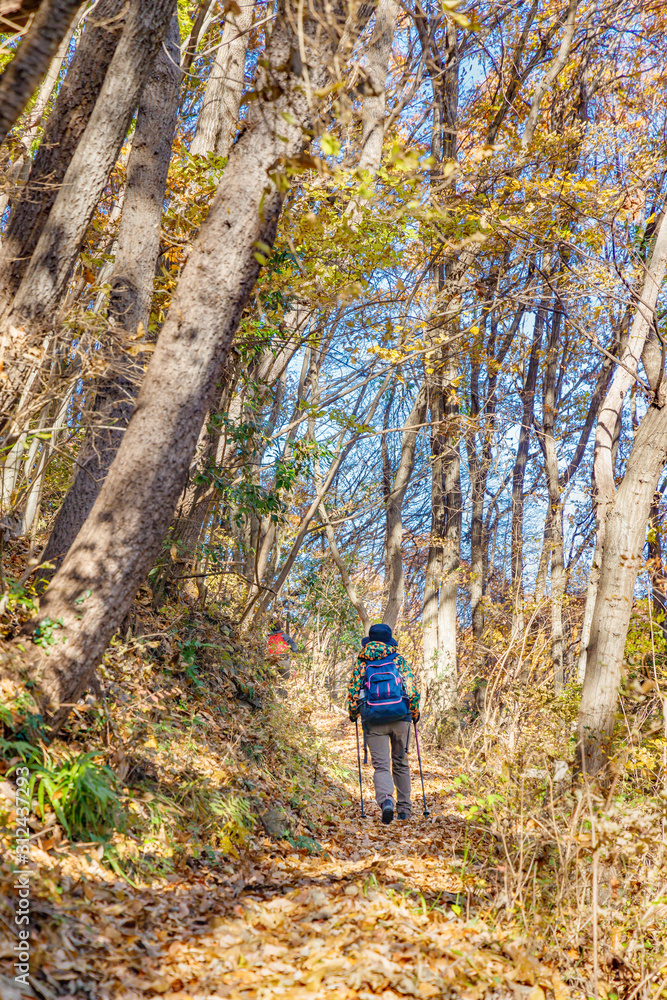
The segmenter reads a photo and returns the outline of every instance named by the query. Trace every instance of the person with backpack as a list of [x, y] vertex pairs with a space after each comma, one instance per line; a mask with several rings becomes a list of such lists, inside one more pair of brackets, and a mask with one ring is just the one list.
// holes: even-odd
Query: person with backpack
[[382, 811], [382, 822], [389, 825], [394, 819], [394, 785], [396, 790], [396, 805], [398, 820], [408, 820], [411, 814], [411, 785], [407, 749], [411, 721], [418, 722], [420, 695], [411, 667], [397, 651], [397, 643], [388, 624], [371, 625], [368, 637], [364, 638], [348, 687], [348, 701], [349, 717], [354, 722], [361, 716], [367, 746], [370, 750], [374, 773], [375, 798]]

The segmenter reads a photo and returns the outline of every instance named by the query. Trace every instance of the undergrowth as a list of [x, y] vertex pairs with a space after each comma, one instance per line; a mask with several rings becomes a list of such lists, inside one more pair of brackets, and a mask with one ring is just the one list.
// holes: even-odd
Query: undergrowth
[[[263, 828], [263, 813], [280, 810], [284, 818], [280, 836], [300, 850], [318, 854], [318, 818], [312, 806], [328, 768], [334, 781], [341, 769], [307, 719], [274, 698], [275, 672], [252, 642], [239, 642], [229, 621], [212, 613], [197, 613], [183, 607], [163, 609], [157, 617], [145, 607], [144, 625], [112, 642], [99, 673], [102, 691], [89, 695], [74, 710], [66, 728], [48, 748], [39, 739], [39, 728], [25, 726], [36, 715], [15, 701], [0, 712], [7, 736], [0, 740], [0, 771], [10, 779], [20, 763], [29, 766], [33, 814], [31, 825], [64, 852], [69, 842], [99, 843], [102, 863], [132, 881], [157, 879], [191, 865], [237, 858], [251, 835]], [[6, 798], [0, 817], [8, 833], [12, 802]], [[8, 735], [18, 727], [24, 738]]]
[[[99, 671], [99, 688], [80, 701], [58, 739], [46, 747], [38, 714], [29, 697], [2, 704], [0, 834], [9, 859], [13, 819], [10, 783], [18, 766], [28, 766], [33, 807], [30, 824], [40, 860], [40, 891], [50, 906], [87, 884], [81, 873], [93, 871], [98, 881], [137, 887], [159, 886], [200, 873], [228, 878], [251, 865], [259, 844], [305, 858], [327, 860], [325, 844], [351, 808], [356, 772], [335, 755], [310, 715], [319, 707], [303, 676], [292, 683], [289, 701], [280, 701], [275, 692], [282, 682], [264, 661], [260, 643], [239, 636], [232, 622], [220, 614], [173, 604], [153, 612], [148, 594], [140, 596], [131, 626], [113, 639]], [[442, 840], [442, 866], [456, 878], [456, 892], [382, 890], [414, 914], [454, 915], [472, 928], [484, 926], [511, 948], [515, 941], [562, 970], [563, 984], [587, 997], [595, 979], [599, 995], [611, 1000], [635, 996], [660, 997], [667, 970], [663, 953], [667, 934], [666, 796], [655, 700], [664, 667], [642, 659], [628, 663], [619, 721], [631, 735], [619, 741], [613, 783], [604, 790], [572, 779], [578, 689], [571, 684], [557, 699], [538, 684], [505, 685], [499, 697], [468, 719], [460, 745], [439, 749], [424, 738], [424, 749], [452, 773], [436, 790], [434, 830], [457, 831], [452, 855]], [[372, 871], [363, 891], [383, 889]], [[0, 873], [6, 887], [14, 876], [7, 860]]]

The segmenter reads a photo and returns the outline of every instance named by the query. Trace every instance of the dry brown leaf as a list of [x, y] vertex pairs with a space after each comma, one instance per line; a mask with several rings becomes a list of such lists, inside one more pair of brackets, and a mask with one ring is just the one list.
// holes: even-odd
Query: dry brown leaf
[[560, 975], [556, 970], [552, 975], [551, 981], [554, 994], [554, 1000], [570, 1000], [570, 992], [569, 987], [565, 984]]

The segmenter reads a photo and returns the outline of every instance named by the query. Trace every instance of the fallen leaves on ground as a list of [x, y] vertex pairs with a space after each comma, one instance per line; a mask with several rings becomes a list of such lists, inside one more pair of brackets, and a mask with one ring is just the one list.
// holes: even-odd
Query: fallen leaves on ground
[[[356, 761], [349, 726], [323, 713], [312, 720], [325, 735], [340, 766], [336, 784], [322, 775], [322, 851], [318, 856], [268, 837], [256, 837], [233, 864], [175, 873], [148, 886], [130, 886], [101, 865], [95, 844], [32, 852], [47, 886], [50, 866], [53, 902], [34, 900], [34, 926], [38, 932], [32, 962], [41, 975], [32, 984], [43, 1000], [64, 996], [100, 1000], [137, 1000], [158, 995], [168, 1000], [267, 1000], [276, 996], [291, 1000], [449, 997], [542, 1000], [566, 1000], [572, 994], [557, 972], [535, 960], [516, 941], [504, 941], [477, 916], [483, 880], [461, 872], [462, 838], [470, 835], [460, 817], [436, 806], [435, 793], [453, 777], [428, 757], [424, 760], [432, 814], [424, 818], [417, 796], [412, 820], [383, 827], [371, 793], [370, 768], [365, 770], [366, 819], [361, 819], [355, 796]], [[11, 960], [11, 937], [0, 942], [0, 959]]]

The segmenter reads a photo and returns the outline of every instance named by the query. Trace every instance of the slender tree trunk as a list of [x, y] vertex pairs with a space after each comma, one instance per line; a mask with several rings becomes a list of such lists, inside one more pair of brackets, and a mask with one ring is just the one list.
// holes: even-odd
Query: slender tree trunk
[[82, 0], [44, 0], [37, 12], [26, 34], [20, 43], [14, 56], [0, 78], [0, 142], [3, 141], [27, 105], [48, 68], [70, 26]]
[[204, 37], [212, 17], [212, 13], [210, 9], [212, 5], [212, 0], [201, 0], [199, 9], [190, 34], [184, 41], [181, 47], [181, 63], [183, 76], [189, 72], [193, 62], [200, 42]]
[[[427, 713], [439, 738], [458, 732], [458, 697], [456, 621], [461, 524], [460, 458], [458, 440], [458, 398], [452, 383], [458, 373], [452, 349], [445, 344], [441, 349], [436, 376], [430, 381], [431, 444], [433, 460], [431, 532], [425, 582], [423, 611], [424, 661], [423, 669]], [[458, 76], [460, 59], [456, 26], [448, 23], [444, 56], [436, 50], [433, 37], [422, 17], [416, 21], [425, 55], [433, 92], [432, 153], [435, 163], [431, 173], [433, 197], [443, 180], [443, 164], [456, 158], [459, 81]], [[445, 282], [455, 268], [451, 259], [437, 267], [434, 273], [436, 300], [442, 330], [452, 330], [459, 311], [459, 300], [457, 294], [445, 305]]]
[[634, 588], [641, 561], [649, 513], [659, 477], [667, 455], [667, 406], [651, 405], [642, 422], [636, 435], [624, 478], [614, 497], [608, 514], [598, 590], [588, 647], [587, 664], [579, 716], [579, 752], [581, 769], [590, 775], [595, 775], [607, 766], [613, 732], [624, 651], [633, 603]]
[[458, 442], [458, 404], [451, 400], [447, 387], [452, 377], [449, 361], [441, 374], [444, 386], [432, 387], [431, 412], [432, 432], [432, 507], [431, 534], [426, 572], [422, 620], [423, 626], [424, 658], [423, 673], [428, 717], [440, 739], [458, 730], [457, 714], [458, 704], [457, 659], [457, 601], [462, 507]]
[[544, 599], [546, 592], [547, 577], [550, 563], [552, 560], [552, 536], [553, 538], [550, 503], [547, 508], [543, 532], [543, 538], [542, 545], [536, 578], [534, 598], [535, 604], [539, 604]]
[[557, 79], [567, 63], [575, 33], [575, 17], [579, 0], [569, 0], [565, 23], [565, 28], [558, 52], [553, 62], [537, 85], [532, 98], [531, 105], [521, 142], [522, 148], [526, 149], [532, 141], [539, 117], [540, 105], [544, 95]]
[[244, 84], [247, 43], [254, 13], [254, 2], [247, 2], [242, 5], [238, 14], [228, 9], [221, 44], [217, 52], [206, 87], [195, 134], [191, 147], [191, 153], [204, 156], [213, 151], [219, 156], [228, 156], [238, 129], [239, 110]]
[[539, 368], [540, 352], [544, 323], [544, 311], [539, 309], [535, 318], [532, 343], [524, 384], [520, 393], [523, 405], [521, 423], [512, 480], [511, 576], [513, 607], [513, 635], [520, 634], [524, 627], [523, 604], [523, 541], [524, 483], [531, 431], [536, 383]]
[[[255, 602], [253, 619], [257, 621], [275, 597], [279, 595], [300, 550], [311, 522], [317, 513], [323, 498], [327, 493], [341, 466], [359, 438], [357, 433], [344, 444], [342, 433], [339, 437], [338, 448], [327, 472], [321, 483], [317, 485], [316, 494], [304, 516], [289, 553], [282, 566], [271, 591], [265, 590], [261, 597]], [[358, 419], [361, 424], [369, 424], [390, 381], [390, 375], [386, 375], [370, 404]], [[253, 604], [247, 602], [241, 621], [247, 620], [253, 608]]]
[[[479, 350], [474, 346], [471, 357], [470, 402], [471, 420], [466, 430], [465, 439], [470, 481], [471, 511], [470, 543], [471, 549], [470, 572], [470, 598], [473, 638], [477, 643], [481, 639], [484, 628], [484, 612], [483, 601], [488, 553], [488, 536], [484, 521], [484, 502], [488, 473], [492, 463], [491, 437], [495, 419], [495, 404], [496, 378], [493, 360], [495, 344], [495, 324], [491, 317], [491, 334], [487, 345], [488, 373], [487, 384], [488, 388], [487, 397], [482, 408], [479, 395], [480, 363]], [[485, 309], [482, 316], [480, 346], [484, 343], [484, 335], [487, 326], [488, 316]]]
[[[239, 319], [254, 287], [260, 267], [254, 252], [258, 241], [272, 245], [284, 197], [269, 176], [277, 161], [302, 154], [314, 129], [313, 106], [307, 97], [326, 85], [329, 67], [344, 23], [340, 9], [315, 7], [302, 17], [299, 38], [292, 29], [297, 9], [281, 6], [264, 61], [258, 68], [257, 100], [250, 104], [247, 129], [233, 148], [227, 170], [187, 262], [118, 453], [92, 511], [41, 601], [41, 619], [61, 620], [66, 643], [52, 646], [48, 658], [34, 645], [27, 654], [39, 676], [37, 692], [53, 712], [63, 702], [73, 702], [85, 688], [112, 635], [128, 611], [135, 594], [158, 553], [185, 482], [205, 414], [221, 395], [219, 382]], [[302, 49], [305, 56], [296, 75], [292, 54]], [[65, 706], [52, 720], [56, 729], [68, 710]], [[308, 88], [301, 75], [308, 66]]]
[[401, 457], [386, 505], [386, 537], [385, 550], [386, 578], [385, 582], [386, 600], [383, 617], [383, 622], [394, 628], [404, 601], [405, 591], [402, 552], [403, 527], [402, 510], [405, 493], [414, 469], [415, 453], [418, 435], [425, 416], [427, 404], [427, 390], [424, 382], [419, 391], [412, 410], [403, 428]]
[[480, 641], [484, 628], [484, 610], [483, 606], [484, 584], [485, 549], [484, 514], [484, 479], [478, 463], [471, 478], [471, 552], [470, 575], [470, 596], [473, 639]]
[[320, 506], [320, 516], [325, 526], [325, 530], [332, 557], [340, 573], [342, 582], [350, 601], [357, 611], [365, 634], [368, 635], [370, 624], [370, 617], [366, 607], [349, 575], [344, 561], [337, 547], [334, 530], [323, 502]]
[[13, 303], [12, 320], [48, 323], [59, 303], [88, 226], [118, 156], [143, 86], [152, 70], [158, 52], [166, 35], [176, 0], [154, 0], [148, 5], [139, 0], [131, 0], [125, 28], [110, 65], [85, 133], [77, 147]]
[[[153, 72], [142, 93], [127, 171], [127, 178], [115, 260], [110, 282], [109, 321], [119, 334], [136, 334], [140, 324], [147, 331], [150, 312], [167, 176], [176, 122], [180, 84], [178, 20], [174, 15], [164, 46], [158, 54]], [[97, 388], [93, 410], [76, 468], [75, 477], [55, 520], [42, 560], [59, 565], [89, 514], [117, 452], [130, 417], [143, 372], [143, 366], [120, 349], [110, 362], [111, 372]]]
[[52, 110], [45, 123], [44, 134], [31, 168], [28, 180], [11, 213], [0, 249], [0, 308], [6, 308], [19, 286], [46, 222], [74, 153], [90, 119], [123, 28], [125, 0], [101, 0], [88, 19], [65, 79], [60, 89]]
[[547, 354], [542, 411], [542, 419], [545, 465], [550, 508], [548, 518], [550, 530], [551, 567], [551, 651], [555, 694], [561, 694], [564, 684], [562, 603], [564, 594], [565, 580], [563, 561], [563, 515], [556, 443], [554, 432], [556, 415], [559, 401], [557, 384], [558, 362], [560, 351], [561, 311], [552, 312]]
[[661, 534], [661, 509], [662, 495], [660, 491], [656, 491], [651, 507], [649, 521], [648, 547], [649, 567], [651, 586], [651, 597], [653, 608], [653, 619], [662, 632], [663, 636], [667, 636], [667, 581], [665, 577], [662, 555]]

